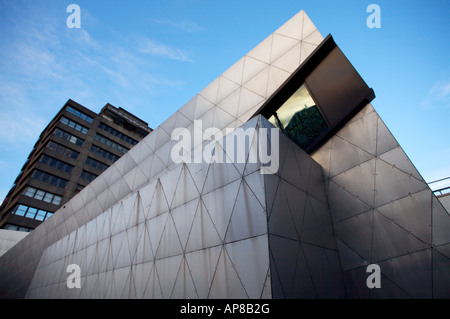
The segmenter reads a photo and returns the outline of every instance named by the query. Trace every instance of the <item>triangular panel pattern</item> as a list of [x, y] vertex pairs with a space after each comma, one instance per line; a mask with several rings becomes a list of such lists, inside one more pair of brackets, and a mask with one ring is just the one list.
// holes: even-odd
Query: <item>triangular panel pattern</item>
[[[435, 245], [445, 245], [450, 241], [449, 232], [443, 230], [450, 222], [449, 216], [371, 105], [369, 104], [357, 114], [326, 143], [311, 156], [322, 166], [325, 177], [325, 184], [342, 267], [345, 272], [355, 280], [361, 276], [358, 272], [363, 271], [368, 264], [378, 263], [387, 284], [375, 292], [369, 292], [366, 285], [355, 285], [344, 279], [352, 291], [351, 296], [378, 298], [432, 298], [433, 291], [430, 249]], [[419, 271], [417, 279], [420, 284], [407, 283], [414, 275], [401, 272], [400, 267], [408, 267]], [[442, 286], [436, 292], [441, 293]], [[445, 285], [450, 285], [447, 279]]]

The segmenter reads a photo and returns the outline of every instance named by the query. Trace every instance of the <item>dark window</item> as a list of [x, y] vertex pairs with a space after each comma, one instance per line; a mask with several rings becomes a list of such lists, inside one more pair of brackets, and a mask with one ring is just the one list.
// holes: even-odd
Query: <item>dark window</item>
[[77, 110], [70, 106], [67, 106], [66, 110], [71, 113], [75, 115], [88, 122], [88, 123], [92, 123], [93, 122], [93, 118]]
[[86, 160], [86, 164], [87, 164], [94, 168], [98, 169], [102, 171], [106, 170], [109, 166], [98, 161], [89, 157]]
[[61, 188], [65, 188], [66, 184], [67, 184], [67, 180], [63, 179], [60, 178], [50, 174], [37, 170], [36, 170], [32, 173], [31, 177], [34, 179], [42, 181]]
[[54, 158], [50, 157], [46, 155], [42, 155], [40, 161], [41, 162], [55, 168], [59, 170], [66, 171], [64, 172], [70, 173], [72, 172], [73, 166], [69, 164], [65, 163]]
[[65, 117], [62, 117], [60, 120], [60, 122], [83, 133], [83, 134], [87, 134], [88, 132], [88, 128], [85, 127]]
[[102, 143], [107, 145], [125, 154], [129, 149], [107, 138], [99, 134], [96, 134], [95, 139], [101, 142]]
[[79, 153], [73, 150], [67, 148], [63, 146], [52, 141], [49, 141], [48, 145], [47, 143], [47, 148], [54, 150], [59, 153], [74, 159], [77, 159]]
[[81, 146], [82, 145], [84, 141], [81, 139], [77, 137], [59, 129], [60, 128], [55, 128], [53, 134], [60, 137], [61, 138], [79, 146]]
[[113, 135], [130, 144], [133, 145], [137, 144], [137, 141], [118, 131], [107, 125], [102, 122], [100, 122], [99, 125], [99, 127]]
[[82, 178], [89, 181], [90, 182], [94, 180], [97, 176], [98, 175], [93, 174], [83, 170], [80, 176]]
[[114, 162], [118, 160], [119, 158], [119, 157], [105, 150], [94, 145], [92, 145], [90, 150], [95, 153], [100, 155]]

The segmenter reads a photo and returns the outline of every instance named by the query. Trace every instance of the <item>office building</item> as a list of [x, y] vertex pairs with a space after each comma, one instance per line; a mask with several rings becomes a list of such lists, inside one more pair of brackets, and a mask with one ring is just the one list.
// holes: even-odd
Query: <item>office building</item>
[[122, 108], [117, 108], [109, 104], [105, 105], [98, 114], [69, 99], [62, 108], [50, 122], [40, 135], [7, 196], [0, 208], [0, 228], [10, 230], [31, 231], [51, 216], [58, 209], [128, 151], [151, 131], [147, 123], [137, 118]]

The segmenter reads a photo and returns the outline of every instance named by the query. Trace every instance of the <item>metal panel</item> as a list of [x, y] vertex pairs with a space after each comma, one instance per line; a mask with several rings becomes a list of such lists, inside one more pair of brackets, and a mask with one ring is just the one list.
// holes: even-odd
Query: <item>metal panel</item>
[[194, 251], [200, 249], [211, 247], [218, 245], [222, 243], [222, 239], [220, 237], [202, 200], [200, 200], [198, 206], [197, 211], [194, 218], [187, 243], [185, 248], [186, 252]]
[[376, 155], [379, 155], [384, 153], [398, 146], [397, 142], [388, 129], [382, 120], [378, 117], [377, 139], [377, 148]]
[[[300, 248], [298, 241], [283, 238], [271, 235], [269, 238], [270, 253], [273, 259], [271, 264], [272, 282], [273, 288], [272, 292], [274, 298], [289, 298], [294, 288], [294, 282], [296, 271], [296, 266], [298, 251]], [[280, 286], [277, 288], [278, 282]], [[299, 270], [304, 272], [304, 269]]]
[[207, 249], [203, 249], [191, 252], [186, 254], [185, 257], [191, 271], [191, 275], [199, 298], [203, 299], [208, 298], [210, 292], [210, 288], [214, 277], [217, 264], [221, 255], [222, 250], [222, 246], [214, 246]]
[[331, 181], [335, 182], [338, 185], [345, 187], [346, 190], [368, 205], [373, 205], [373, 200], [374, 194], [373, 194], [375, 167], [375, 158], [344, 172], [332, 178]]
[[359, 148], [347, 141], [343, 139], [338, 136], [336, 136], [331, 139], [331, 150], [329, 170], [329, 176], [334, 176], [363, 163], [372, 158], [373, 155]]
[[[405, 255], [382, 262], [378, 263], [382, 272], [399, 287], [406, 293], [413, 298], [432, 298], [432, 276], [430, 275], [432, 271], [431, 262], [431, 249], [427, 249], [421, 251]], [[380, 285], [384, 285], [382, 281]]]
[[428, 188], [426, 184], [392, 166], [381, 160], [377, 160], [376, 164], [375, 197], [375, 206], [379, 206], [389, 202]]
[[[252, 191], [245, 182], [242, 182], [234, 204], [233, 210], [224, 240], [225, 243], [260, 235], [267, 233], [267, 219], [265, 210]], [[253, 180], [259, 172], [246, 176]], [[262, 188], [263, 185], [259, 186]]]
[[353, 217], [334, 224], [334, 228], [336, 233], [336, 236], [366, 260], [371, 261], [371, 249], [372, 231], [373, 215], [373, 211], [369, 211]]
[[370, 210], [371, 206], [365, 203], [345, 189], [343, 186], [338, 185], [332, 181], [329, 181], [327, 188], [328, 200], [329, 202], [331, 215], [334, 223]]
[[171, 214], [174, 222], [175, 227], [183, 249], [184, 250], [186, 249], [186, 245], [190, 234], [192, 225], [199, 203], [199, 199], [197, 198], [182, 205], [172, 210]]
[[433, 207], [432, 220], [433, 225], [432, 236], [433, 245], [439, 245], [446, 244], [450, 242], [450, 215], [445, 209], [437, 198], [433, 196], [433, 200], [432, 203]]
[[[291, 211], [287, 200], [288, 196], [294, 196], [298, 193], [301, 193], [302, 191], [290, 185], [283, 180], [281, 180], [278, 189], [274, 202], [273, 206], [270, 213], [269, 220], [269, 233], [277, 235], [295, 240], [298, 240], [298, 236], [297, 231], [295, 227], [294, 221], [291, 215]], [[303, 207], [299, 213], [303, 216]], [[292, 195], [288, 195], [292, 194], [292, 190], [295, 193]]]
[[332, 269], [328, 261], [325, 248], [315, 246], [304, 243], [301, 244], [311, 275], [311, 276], [318, 298], [322, 298], [326, 299], [333, 298], [338, 298], [340, 294], [339, 289], [338, 285], [337, 287], [333, 273], [339, 269]]
[[187, 299], [198, 298], [196, 291], [196, 289], [190, 274], [189, 266], [187, 263], [185, 258], [183, 258], [176, 279], [170, 298], [175, 299], [179, 299], [183, 298]]
[[268, 239], [267, 235], [265, 235], [256, 237], [231, 243], [224, 246], [232, 262], [249, 298], [256, 299], [261, 297], [265, 282], [268, 269], [269, 268]]
[[208, 298], [215, 299], [220, 299], [227, 298], [230, 296], [240, 299], [249, 297], [246, 292], [240, 279], [225, 249], [222, 249], [219, 260], [217, 264], [215, 275], [210, 288], [210, 292]]
[[166, 299], [171, 297], [175, 282], [177, 274], [180, 268], [180, 265], [182, 261], [183, 257], [182, 255], [172, 256], [172, 257], [155, 260], [155, 266], [161, 289], [162, 294], [162, 298]]
[[378, 116], [374, 113], [368, 113], [367, 115], [349, 123], [339, 131], [336, 135], [358, 147], [367, 152], [371, 154], [375, 154], [376, 150], [376, 138], [377, 122]]
[[401, 170], [406, 173], [411, 175], [418, 179], [418, 180], [423, 181], [422, 177], [403, 151], [399, 146], [387, 152], [386, 152], [378, 157], [383, 160]]
[[432, 195], [430, 190], [427, 189], [422, 191], [384, 205], [377, 208], [378, 211], [383, 215], [392, 220], [406, 230], [419, 238], [426, 243], [431, 244], [431, 199]]
[[[241, 184], [241, 180], [237, 180], [229, 184], [203, 195], [203, 201], [216, 228], [219, 234], [221, 239], [223, 239], [229, 223], [231, 214], [233, 209], [236, 198]], [[216, 200], [219, 198], [224, 199], [226, 198], [228, 200]]]
[[448, 299], [448, 296], [450, 284], [450, 272], [448, 271], [450, 268], [450, 258], [446, 257], [433, 249], [432, 255], [433, 261], [432, 259], [433, 271], [433, 298], [437, 298]]
[[429, 246], [387, 218], [375, 211], [374, 216], [373, 227], [372, 248], [371, 261], [376, 262], [409, 253], [424, 249]]
[[319, 230], [323, 246], [330, 249], [337, 249], [332, 222], [328, 205], [322, 202], [311, 196], [309, 196], [308, 199], [311, 205], [312, 210], [314, 214], [316, 222], [319, 227]]
[[369, 263], [360, 255], [353, 249], [339, 239], [336, 239], [338, 249], [339, 253], [339, 257], [342, 268], [342, 271], [346, 271], [350, 269], [359, 267], [364, 265], [368, 265]]

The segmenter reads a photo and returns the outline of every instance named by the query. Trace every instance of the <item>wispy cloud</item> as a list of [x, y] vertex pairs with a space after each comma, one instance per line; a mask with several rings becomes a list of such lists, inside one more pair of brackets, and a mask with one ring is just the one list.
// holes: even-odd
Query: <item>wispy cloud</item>
[[437, 107], [435, 106], [446, 107], [450, 107], [450, 81], [440, 81], [433, 86], [430, 90], [426, 98], [422, 104], [424, 108]]
[[178, 29], [180, 29], [186, 32], [194, 33], [198, 33], [206, 30], [206, 28], [199, 25], [196, 22], [188, 20], [184, 21], [176, 22], [169, 20], [153, 20], [154, 22], [158, 24], [165, 25]]
[[175, 60], [186, 62], [193, 62], [193, 60], [189, 57], [187, 53], [182, 50], [178, 48], [174, 48], [164, 44], [156, 42], [147, 38], [143, 38], [140, 42], [139, 48], [140, 52], [148, 54], [155, 56], [163, 57]]

